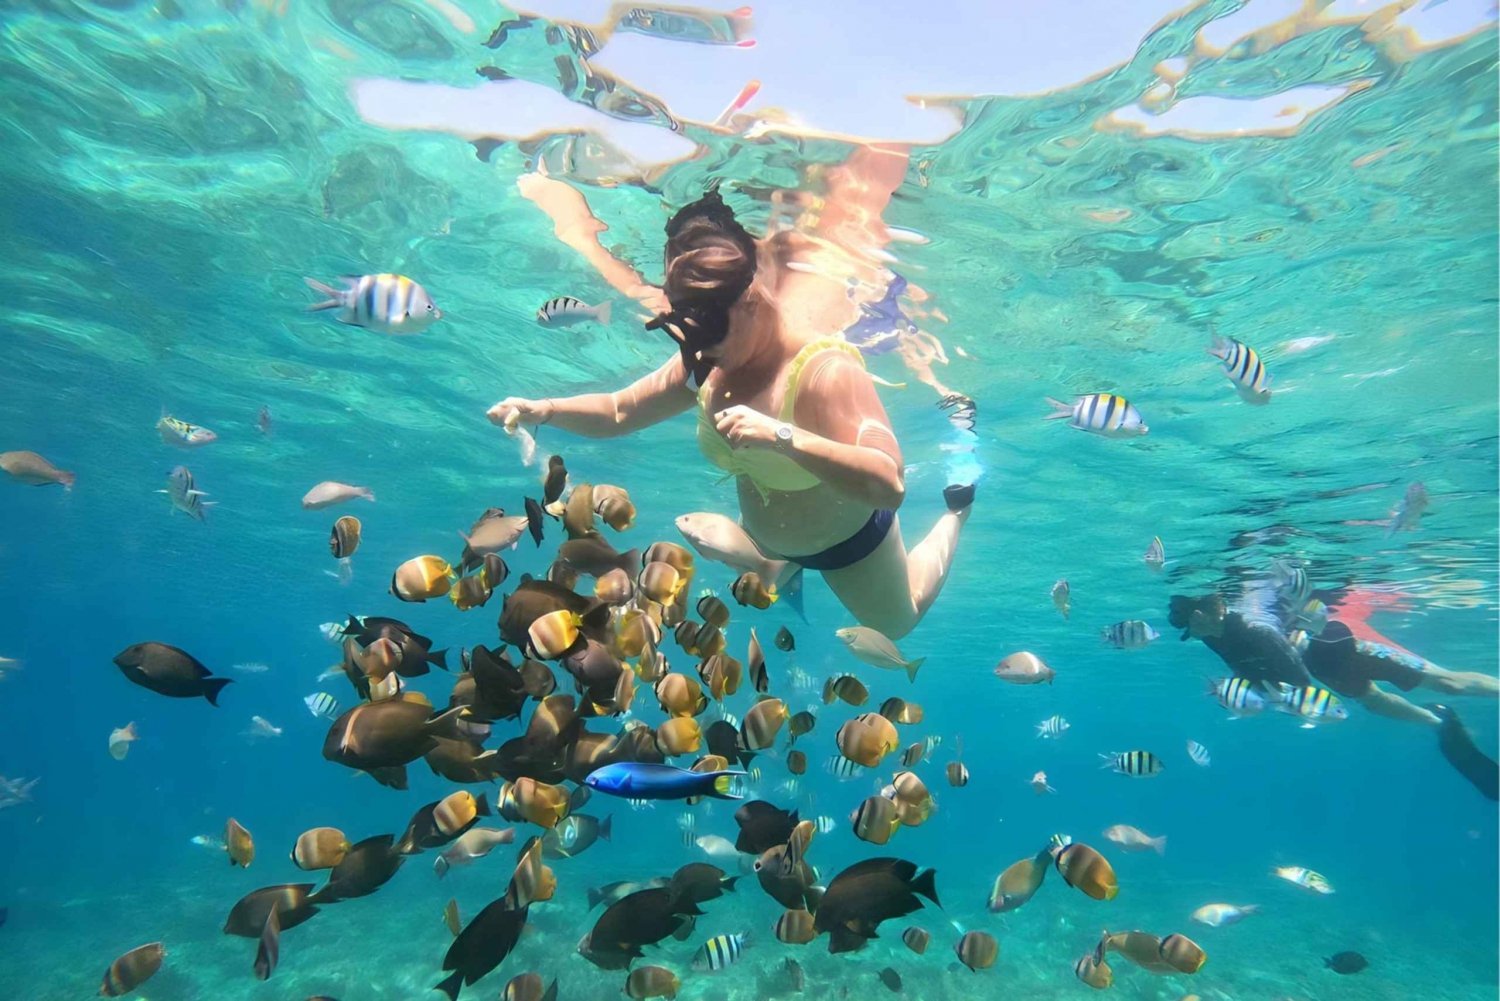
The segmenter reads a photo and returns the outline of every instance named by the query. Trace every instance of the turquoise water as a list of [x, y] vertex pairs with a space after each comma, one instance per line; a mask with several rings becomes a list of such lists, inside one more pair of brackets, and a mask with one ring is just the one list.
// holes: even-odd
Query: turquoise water
[[[1279, 557], [1302, 561], [1316, 584], [1402, 592], [1406, 609], [1373, 617], [1380, 632], [1441, 666], [1496, 674], [1496, 50], [1493, 24], [1428, 46], [1369, 12], [1335, 9], [1197, 58], [1174, 97], [1270, 101], [1272, 133], [1152, 132], [1109, 124], [1239, 5], [1208, 2], [1168, 18], [1086, 82], [1026, 97], [952, 98], [962, 126], [947, 140], [918, 146], [884, 221], [925, 237], [887, 248], [940, 314], [918, 320], [948, 351], [936, 377], [978, 403], [978, 437], [957, 433], [895, 353], [870, 357], [870, 370], [909, 389], [881, 391], [908, 462], [903, 520], [909, 544], [939, 515], [948, 475], [982, 467], [978, 498], [946, 591], [902, 650], [928, 659], [916, 683], [857, 664], [832, 634], [851, 621], [822, 583], [809, 579], [806, 615], [735, 608], [730, 649], [789, 624], [797, 653], [770, 652], [773, 692], [820, 711], [799, 793], [776, 793], [785, 765], [764, 755], [758, 796], [840, 821], [810, 852], [825, 881], [854, 860], [889, 853], [935, 868], [943, 907], [911, 916], [935, 936], [924, 958], [906, 952], [895, 920], [860, 954], [777, 943], [770, 928], [780, 910], [747, 876], [736, 893], [706, 905], [693, 939], [647, 952], [682, 975], [685, 999], [776, 997], [786, 956], [804, 965], [808, 990], [883, 991], [875, 971], [893, 966], [913, 999], [1084, 996], [1071, 967], [1104, 929], [1190, 934], [1210, 955], [1196, 976], [1156, 976], [1119, 959], [1111, 996], [1122, 998], [1470, 999], [1496, 996], [1497, 811], [1446, 765], [1428, 729], [1369, 715], [1309, 731], [1282, 717], [1231, 721], [1201, 690], [1223, 664], [1166, 625], [1168, 595], [1223, 590]], [[281, 964], [268, 984], [253, 978], [254, 942], [220, 933], [229, 906], [254, 887], [303, 878], [285, 856], [301, 830], [334, 824], [356, 838], [401, 830], [415, 808], [451, 790], [416, 763], [409, 792], [385, 790], [320, 756], [325, 727], [301, 702], [321, 688], [352, 704], [345, 682], [314, 680], [338, 655], [317, 627], [351, 613], [398, 616], [450, 649], [495, 642], [499, 600], [462, 615], [445, 601], [403, 606], [386, 592], [394, 566], [418, 553], [456, 554], [457, 533], [491, 505], [518, 511], [539, 475], [483, 414], [501, 396], [554, 396], [611, 388], [648, 371], [669, 354], [515, 187], [538, 160], [586, 195], [607, 249], [658, 281], [664, 218], [716, 178], [756, 232], [766, 221], [762, 190], [819, 189], [816, 168], [850, 156], [847, 137], [710, 130], [647, 95], [599, 102], [697, 150], [680, 162], [623, 171], [584, 137], [505, 142], [483, 163], [462, 136], [373, 125], [356, 110], [357, 80], [409, 78], [470, 89], [482, 64], [584, 102], [588, 55], [611, 38], [533, 24], [492, 49], [481, 45], [510, 12], [477, 2], [35, 3], [3, 15], [6, 364], [0, 372], [0, 449], [33, 449], [78, 476], [72, 491], [0, 483], [0, 554], [9, 584], [0, 612], [0, 655], [22, 662], [0, 684], [0, 775], [39, 780], [29, 801], [0, 811], [0, 978], [9, 997], [88, 997], [113, 957], [148, 940], [167, 944], [166, 967], [137, 993], [156, 999], [428, 997], [451, 939], [440, 913], [451, 895], [466, 919], [505, 891], [514, 852], [507, 848], [440, 881], [419, 856], [374, 896], [342, 903], [283, 935]], [[848, 671], [927, 710], [902, 739], [945, 738], [924, 774], [940, 808], [882, 850], [855, 840], [844, 820], [873, 781], [836, 782], [820, 769], [849, 710], [789, 685], [793, 664], [816, 681]], [[576, 956], [588, 886], [667, 874], [687, 859], [672, 803], [641, 811], [595, 799], [586, 813], [615, 813], [614, 840], [554, 865], [561, 885], [504, 965], [463, 996], [488, 998], [524, 969], [559, 978], [562, 998], [616, 997], [625, 978]], [[698, 456], [686, 416], [627, 439], [600, 442], [541, 432], [578, 479], [627, 486], [641, 514], [619, 548], [679, 539], [672, 519], [688, 510], [734, 512], [735, 492]], [[390, 338], [307, 313], [302, 277], [384, 271], [420, 280], [446, 315], [419, 338]], [[997, 918], [983, 906], [995, 875], [1056, 832], [1093, 844], [1114, 862], [1121, 894], [1096, 903], [1051, 877], [1027, 906]], [[217, 709], [128, 685], [110, 658], [144, 639], [182, 646], [232, 683]], [[1119, 390], [1147, 417], [1147, 438], [1111, 442], [1044, 421], [1047, 397]], [[1210, 325], [1257, 348], [1275, 379], [1268, 407], [1243, 404], [1205, 350]], [[616, 322], [547, 331], [531, 318], [554, 295], [615, 302]], [[170, 511], [158, 489], [179, 462], [218, 503], [203, 525]], [[749, 931], [742, 962], [713, 976], [691, 973], [690, 957], [706, 935]], [[1059, 672], [1053, 686], [1007, 687], [990, 672], [1004, 654], [1033, 649]], [[997, 967], [975, 975], [954, 962], [952, 921], [1000, 939]], [[245, 871], [190, 839], [218, 835], [232, 815], [256, 835], [257, 861]], [[370, 485], [377, 503], [304, 512], [300, 496], [325, 478]], [[1165, 774], [1139, 782], [1097, 770], [1097, 753], [1140, 747], [1162, 756]], [[343, 512], [365, 522], [350, 582], [338, 581], [325, 538]], [[152, 428], [162, 410], [217, 431], [219, 441], [191, 453], [168, 448]], [[1415, 480], [1433, 500], [1417, 531], [1389, 536], [1379, 525]], [[1102, 647], [1100, 627], [1145, 618], [1164, 635], [1138, 653]], [[1170, 837], [1165, 855], [1124, 853], [1101, 834], [1120, 822]], [[1287, 91], [1316, 85], [1343, 96], [1306, 119], [1273, 117]], [[1457, 699], [1481, 749], [1496, 754], [1495, 702]], [[1206, 929], [1188, 915], [1211, 901], [1263, 907], [1237, 926]], [[1317, 869], [1338, 891], [1319, 897], [1267, 875], [1278, 864]], [[735, 836], [728, 804], [697, 807], [698, 832]], [[514, 574], [544, 572], [550, 553], [527, 542], [508, 558]], [[961, 736], [972, 783], [950, 790], [940, 774]], [[134, 720], [141, 736], [121, 762], [106, 753], [109, 732]], [[1341, 978], [1321, 957], [1358, 950], [1371, 967]], [[701, 560], [696, 584], [726, 593], [734, 572]], [[1034, 724], [1059, 713], [1072, 725], [1059, 742], [1037, 741]], [[1047, 593], [1064, 576], [1072, 587], [1072, 618], [1060, 619]], [[1154, 535], [1173, 561], [1155, 575], [1139, 559]], [[437, 671], [413, 685], [444, 705], [450, 678]], [[1190, 738], [1210, 748], [1212, 767], [1195, 769], [1182, 748]], [[247, 738], [252, 715], [283, 729], [280, 737]], [[1027, 781], [1041, 769], [1058, 792], [1038, 797]], [[772, 5], [756, 18], [768, 34], [786, 14]], [[661, 715], [641, 697], [634, 713], [653, 726]], [[693, 662], [665, 641], [678, 671]]]

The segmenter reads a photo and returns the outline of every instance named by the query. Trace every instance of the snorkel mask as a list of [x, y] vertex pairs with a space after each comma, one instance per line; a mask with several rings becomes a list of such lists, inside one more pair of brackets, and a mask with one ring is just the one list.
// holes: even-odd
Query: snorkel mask
[[[666, 225], [668, 273], [666, 291], [671, 310], [656, 317], [645, 325], [648, 330], [663, 329], [678, 345], [684, 367], [695, 385], [701, 385], [715, 363], [705, 353], [722, 342], [729, 332], [729, 311], [749, 287], [755, 275], [756, 247], [754, 238], [738, 222], [733, 211], [722, 201], [716, 180], [703, 197], [678, 211]], [[678, 257], [716, 245], [731, 245], [742, 253], [746, 265], [690, 287], [673, 287], [672, 264]]]

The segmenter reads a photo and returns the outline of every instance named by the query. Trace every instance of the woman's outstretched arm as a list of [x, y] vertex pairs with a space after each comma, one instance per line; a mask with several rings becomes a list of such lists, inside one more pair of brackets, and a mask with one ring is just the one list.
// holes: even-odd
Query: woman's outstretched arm
[[565, 183], [534, 172], [522, 176], [517, 182], [518, 191], [548, 215], [554, 226], [554, 232], [559, 240], [579, 253], [617, 291], [634, 299], [652, 313], [665, 312], [669, 307], [661, 289], [645, 282], [638, 272], [606, 251], [596, 235], [607, 228], [591, 212], [581, 192]]
[[504, 425], [514, 421], [531, 425], [548, 424], [587, 437], [604, 438], [621, 436], [670, 418], [692, 407], [696, 398], [689, 388], [680, 356], [675, 356], [655, 371], [621, 390], [554, 399], [532, 400], [514, 397], [506, 398], [489, 409], [487, 415], [494, 424]]

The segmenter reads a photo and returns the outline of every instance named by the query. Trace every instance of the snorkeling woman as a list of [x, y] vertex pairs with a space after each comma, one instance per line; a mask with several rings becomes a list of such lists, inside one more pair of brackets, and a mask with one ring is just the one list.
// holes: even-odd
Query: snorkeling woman
[[743, 527], [767, 557], [784, 559], [818, 572], [857, 621], [894, 639], [906, 635], [928, 611], [945, 581], [974, 496], [973, 485], [951, 485], [944, 492], [948, 509], [924, 540], [908, 553], [896, 514], [905, 494], [902, 454], [858, 349], [836, 336], [818, 336], [794, 320], [807, 317], [807, 283], [821, 280], [791, 267], [800, 236], [788, 229], [756, 242], [715, 191], [679, 211], [667, 225], [665, 296], [669, 308], [646, 325], [666, 332], [678, 343], [679, 353], [649, 375], [618, 391], [542, 400], [507, 398], [487, 411], [493, 423], [545, 424], [588, 437], [619, 437], [697, 407], [697, 441], [708, 461], [736, 477]]

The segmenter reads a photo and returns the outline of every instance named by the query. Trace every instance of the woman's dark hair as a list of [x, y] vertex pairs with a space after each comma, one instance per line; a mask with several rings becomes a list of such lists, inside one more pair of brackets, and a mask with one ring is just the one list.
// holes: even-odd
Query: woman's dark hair
[[647, 329], [663, 328], [678, 342], [685, 367], [699, 385], [713, 365], [702, 356], [702, 351], [721, 342], [728, 332], [730, 310], [752, 283], [756, 269], [756, 244], [754, 238], [737, 221], [733, 211], [723, 201], [715, 186], [702, 198], [678, 211], [667, 224], [665, 293], [672, 310], [647, 323]]

